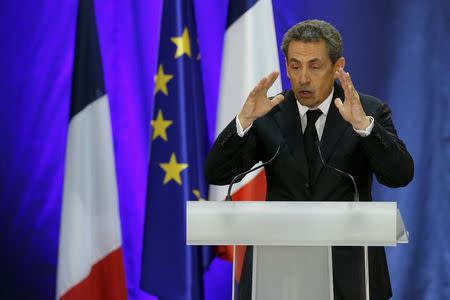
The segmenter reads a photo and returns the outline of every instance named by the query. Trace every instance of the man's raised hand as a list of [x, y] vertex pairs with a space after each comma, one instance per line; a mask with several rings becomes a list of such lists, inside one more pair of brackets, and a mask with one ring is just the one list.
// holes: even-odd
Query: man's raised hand
[[344, 72], [343, 68], [339, 68], [336, 72], [336, 77], [340, 82], [345, 94], [345, 100], [343, 103], [341, 99], [336, 98], [334, 102], [344, 120], [352, 124], [355, 129], [365, 129], [370, 125], [370, 121], [368, 117], [367, 117], [361, 104], [359, 96], [355, 89], [351, 79], [349, 73]]
[[249, 94], [247, 98], [241, 111], [238, 116], [240, 122], [244, 130], [252, 124], [256, 119], [261, 117], [268, 113], [272, 108], [280, 103], [284, 100], [284, 95], [278, 95], [271, 100], [268, 99], [267, 94], [268, 90], [273, 84], [277, 78], [280, 72], [273, 72], [262, 79]]

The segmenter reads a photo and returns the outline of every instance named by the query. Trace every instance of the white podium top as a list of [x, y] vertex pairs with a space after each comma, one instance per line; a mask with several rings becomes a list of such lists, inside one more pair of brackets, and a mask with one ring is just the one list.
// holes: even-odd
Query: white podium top
[[191, 245], [255, 245], [308, 246], [364, 246], [393, 246], [400, 242], [407, 242], [408, 238], [395, 202], [302, 202], [298, 201], [286, 202], [266, 202], [254, 201], [242, 202], [206, 201], [188, 201], [187, 206], [187, 243]]

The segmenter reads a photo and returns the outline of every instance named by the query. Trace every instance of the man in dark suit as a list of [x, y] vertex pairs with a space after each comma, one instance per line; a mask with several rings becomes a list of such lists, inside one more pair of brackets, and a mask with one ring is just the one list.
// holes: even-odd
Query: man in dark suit
[[[287, 73], [291, 84], [291, 89], [271, 99], [267, 99], [267, 91], [279, 75], [275, 72], [262, 79], [250, 93], [240, 113], [219, 135], [208, 156], [205, 168], [205, 175], [209, 183], [221, 185], [228, 184], [234, 176], [248, 169], [259, 161], [266, 161], [280, 148], [276, 159], [265, 167], [267, 182], [266, 201], [318, 201], [335, 200], [352, 201], [354, 189], [351, 180], [331, 168], [324, 167], [319, 156], [319, 147], [326, 164], [349, 173], [354, 177], [360, 193], [360, 201], [371, 201], [372, 175], [376, 176], [379, 182], [390, 187], [406, 186], [413, 179], [413, 161], [404, 144], [397, 135], [388, 106], [374, 97], [358, 93], [354, 87], [349, 74], [344, 71], [345, 60], [342, 54], [342, 40], [338, 31], [330, 24], [317, 20], [308, 20], [293, 26], [284, 36], [282, 47], [285, 56]], [[333, 247], [333, 267], [335, 299], [364, 299], [363, 250], [359, 247]], [[369, 247], [369, 257], [370, 299], [389, 299], [392, 295], [384, 247]], [[247, 250], [241, 282], [242, 289], [238, 292], [249, 300], [251, 281], [251, 253]]]

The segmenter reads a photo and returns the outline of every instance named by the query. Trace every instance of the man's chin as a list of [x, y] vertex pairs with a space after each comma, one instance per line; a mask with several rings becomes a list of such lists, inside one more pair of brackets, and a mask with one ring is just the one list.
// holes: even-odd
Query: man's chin
[[309, 107], [314, 107], [318, 105], [316, 99], [311, 96], [312, 97], [303, 97], [299, 95], [296, 96], [297, 100], [301, 105]]

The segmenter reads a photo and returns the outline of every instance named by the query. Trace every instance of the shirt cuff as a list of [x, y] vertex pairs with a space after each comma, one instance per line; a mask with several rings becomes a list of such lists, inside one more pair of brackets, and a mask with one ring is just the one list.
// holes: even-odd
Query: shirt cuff
[[243, 137], [249, 130], [252, 126], [253, 123], [251, 123], [249, 127], [247, 127], [244, 131], [241, 124], [238, 118], [238, 116], [236, 116], [236, 124], [237, 132], [238, 136]]
[[370, 135], [374, 126], [374, 118], [372, 116], [368, 116], [368, 117], [370, 120], [370, 124], [367, 128], [362, 130], [358, 130], [353, 127], [353, 128], [357, 134], [358, 133], [361, 137], [366, 137]]

